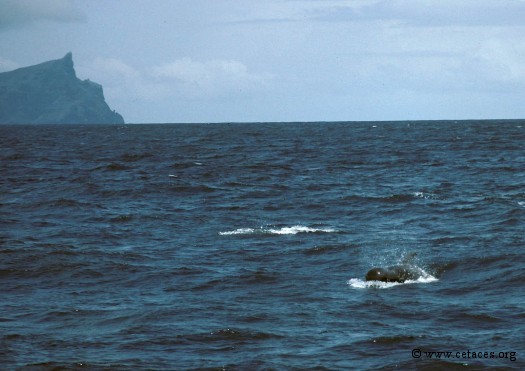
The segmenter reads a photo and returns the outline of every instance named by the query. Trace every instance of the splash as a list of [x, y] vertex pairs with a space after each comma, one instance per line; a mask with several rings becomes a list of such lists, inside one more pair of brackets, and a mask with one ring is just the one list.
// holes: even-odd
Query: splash
[[294, 235], [300, 233], [333, 233], [338, 231], [332, 228], [313, 228], [305, 226], [297, 225], [290, 227], [273, 228], [267, 227], [261, 227], [256, 229], [250, 228], [242, 228], [230, 231], [219, 232], [219, 235], [227, 236], [230, 235], [245, 235], [262, 234], [285, 235]]
[[255, 229], [249, 228], [242, 228], [231, 231], [219, 232], [219, 235], [242, 235], [253, 234], [257, 231]]
[[437, 199], [438, 197], [432, 192], [426, 192], [418, 191], [412, 193], [413, 197], [418, 198], [429, 200], [432, 199]]
[[273, 234], [285, 235], [290, 234], [295, 235], [293, 234], [304, 233], [332, 233], [337, 231], [335, 229], [327, 228], [313, 228], [297, 225], [299, 226], [285, 227], [278, 229], [269, 229], [268, 231]]

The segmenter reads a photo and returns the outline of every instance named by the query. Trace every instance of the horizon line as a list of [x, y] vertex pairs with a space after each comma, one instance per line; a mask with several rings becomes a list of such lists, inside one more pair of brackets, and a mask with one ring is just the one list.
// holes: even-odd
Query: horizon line
[[186, 122], [182, 121], [178, 122], [125, 122], [126, 125], [152, 125], [187, 124], [301, 124], [318, 123], [322, 124], [339, 123], [401, 123], [405, 122], [409, 123], [442, 122], [469, 122], [480, 121], [484, 122], [493, 121], [504, 121], [508, 122], [517, 121], [525, 121], [525, 117], [523, 118], [495, 118], [473, 119], [411, 119], [403, 120], [399, 119], [395, 120], [322, 120], [303, 121], [301, 120], [287, 121], [230, 121]]

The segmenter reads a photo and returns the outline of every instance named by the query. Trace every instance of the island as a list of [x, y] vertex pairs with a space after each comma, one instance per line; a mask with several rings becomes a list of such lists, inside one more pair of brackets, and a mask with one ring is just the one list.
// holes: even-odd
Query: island
[[89, 80], [81, 80], [76, 77], [73, 62], [72, 53], [68, 52], [62, 59], [48, 61], [40, 64], [0, 73], [0, 124], [123, 124], [124, 120], [122, 116], [110, 108], [105, 101], [102, 86]]

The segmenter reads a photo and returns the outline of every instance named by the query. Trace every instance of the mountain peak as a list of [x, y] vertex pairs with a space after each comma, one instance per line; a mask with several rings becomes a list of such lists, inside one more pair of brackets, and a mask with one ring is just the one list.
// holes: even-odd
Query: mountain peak
[[74, 67], [72, 55], [72, 52], [68, 52], [61, 60], [63, 63], [65, 67], [73, 69]]
[[87, 81], [82, 81], [77, 78], [74, 68], [72, 53], [68, 52], [63, 58], [42, 63], [32, 66], [21, 68], [10, 72], [0, 73], [0, 123], [124, 123], [122, 116], [111, 110], [105, 101], [101, 85]]

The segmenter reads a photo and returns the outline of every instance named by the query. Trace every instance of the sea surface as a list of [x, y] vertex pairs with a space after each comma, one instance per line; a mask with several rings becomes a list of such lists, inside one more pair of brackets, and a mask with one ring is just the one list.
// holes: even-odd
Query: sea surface
[[[0, 368], [7, 370], [189, 370], [196, 369], [225, 370], [468, 369], [525, 369], [525, 121], [480, 121], [206, 124], [91, 126], [0, 126]], [[399, 284], [363, 280], [368, 269], [406, 263], [422, 272], [419, 277]]]

